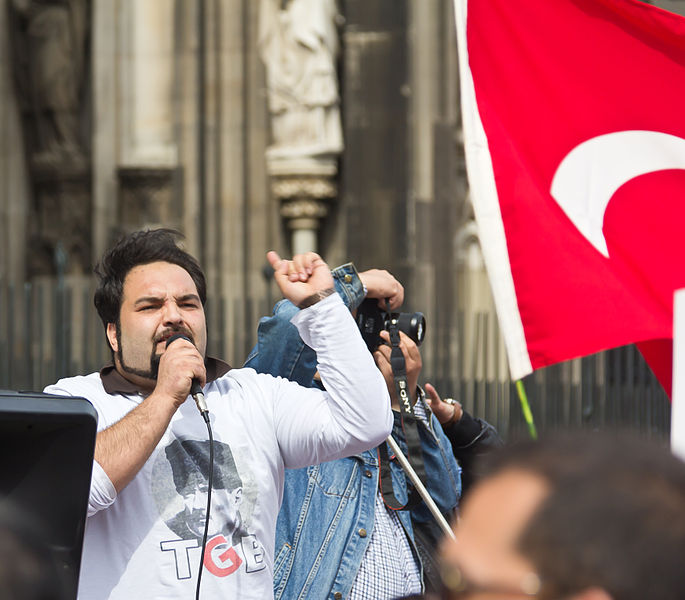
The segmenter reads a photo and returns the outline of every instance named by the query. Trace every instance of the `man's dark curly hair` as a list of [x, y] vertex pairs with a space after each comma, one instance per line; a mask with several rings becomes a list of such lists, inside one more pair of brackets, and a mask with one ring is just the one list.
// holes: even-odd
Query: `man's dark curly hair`
[[204, 274], [197, 260], [178, 246], [178, 241], [184, 238], [180, 232], [170, 229], [159, 229], [138, 231], [125, 236], [106, 252], [94, 270], [99, 282], [94, 295], [94, 305], [106, 329], [108, 323], [118, 323], [123, 296], [123, 289], [125, 277], [134, 267], [160, 261], [178, 265], [187, 271], [196, 285], [197, 291], [203, 306], [206, 301], [206, 282]]

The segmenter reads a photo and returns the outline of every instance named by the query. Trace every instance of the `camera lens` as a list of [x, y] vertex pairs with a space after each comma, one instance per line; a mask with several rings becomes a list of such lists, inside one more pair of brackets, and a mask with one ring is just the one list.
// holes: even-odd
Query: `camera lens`
[[399, 330], [403, 332], [407, 335], [419, 346], [423, 342], [426, 327], [424, 314], [420, 312], [416, 312], [414, 313], [400, 313], [397, 317]]

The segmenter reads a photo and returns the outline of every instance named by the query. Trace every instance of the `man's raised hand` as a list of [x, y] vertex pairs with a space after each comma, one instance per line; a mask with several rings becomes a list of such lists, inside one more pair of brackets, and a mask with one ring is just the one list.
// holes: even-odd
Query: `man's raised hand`
[[334, 292], [334, 282], [328, 266], [318, 254], [311, 252], [294, 256], [291, 260], [283, 259], [274, 251], [269, 251], [266, 256], [274, 271], [274, 278], [284, 297], [297, 306], [302, 307], [310, 306], [320, 299]]

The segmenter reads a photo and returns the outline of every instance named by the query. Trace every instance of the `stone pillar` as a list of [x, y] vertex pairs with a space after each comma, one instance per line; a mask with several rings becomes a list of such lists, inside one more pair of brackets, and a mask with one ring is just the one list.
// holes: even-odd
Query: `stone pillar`
[[92, 255], [94, 262], [98, 261], [113, 240], [111, 239], [115, 230], [118, 211], [117, 189], [118, 185], [116, 169], [119, 156], [118, 130], [120, 121], [118, 114], [119, 103], [114, 100], [118, 97], [117, 79], [120, 71], [117, 59], [117, 47], [121, 8], [118, 3], [110, 0], [93, 0], [92, 37], [92, 112], [93, 116], [92, 147], [92, 229], [93, 244]]
[[409, 124], [407, 102], [409, 91], [407, 84], [407, 2], [398, 0], [345, 0], [345, 12], [343, 97], [345, 111], [344, 130], [346, 146], [341, 177], [341, 199], [346, 221], [347, 237], [344, 244], [344, 259], [354, 261], [358, 268], [366, 269], [374, 267], [387, 269], [402, 282], [407, 292], [411, 289], [407, 259], [409, 252], [407, 206], [409, 163], [408, 154], [410, 147], [407, 129]]
[[121, 94], [120, 156], [118, 169], [119, 195], [119, 222], [126, 229], [134, 229], [146, 226], [164, 225], [180, 228], [182, 215], [181, 202], [174, 202], [174, 184], [178, 178], [178, 152], [176, 140], [176, 121], [173, 101], [175, 64], [175, 0], [122, 0], [120, 40], [120, 55], [121, 79], [119, 83]]
[[440, 47], [443, 11], [443, 7], [440, 2], [425, 2], [425, 0], [412, 0], [408, 3], [409, 13], [409, 90], [409, 109], [412, 115], [411, 122], [411, 168], [410, 187], [414, 201], [431, 203], [434, 199], [433, 181], [434, 165], [434, 125], [439, 117], [439, 90], [445, 77], [440, 71], [442, 66], [441, 59], [446, 50]]

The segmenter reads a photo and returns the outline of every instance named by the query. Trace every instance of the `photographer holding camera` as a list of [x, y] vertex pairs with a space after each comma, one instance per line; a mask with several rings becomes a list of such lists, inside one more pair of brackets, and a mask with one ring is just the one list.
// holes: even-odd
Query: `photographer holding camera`
[[[440, 532], [424, 535], [434, 524], [433, 517], [422, 502], [403, 510], [388, 507], [380, 488], [390, 493], [400, 506], [407, 505], [411, 490], [404, 473], [385, 442], [378, 449], [303, 469], [286, 471], [283, 500], [276, 527], [276, 555], [274, 567], [274, 598], [391, 598], [423, 590], [426, 567], [432, 562], [433, 542]], [[397, 346], [404, 360], [406, 387], [415, 421], [425, 476], [424, 483], [442, 512], [451, 517], [459, 499], [460, 474], [449, 443], [436, 419], [427, 408], [417, 384], [421, 365], [421, 358], [417, 344], [424, 335], [417, 312], [413, 323], [410, 315], [394, 315], [401, 324]], [[333, 270], [336, 291], [351, 310], [355, 310], [365, 297], [379, 300], [376, 307], [367, 305], [357, 317], [357, 322], [390, 391], [395, 421], [392, 435], [406, 454], [407, 448], [393, 366], [392, 347], [382, 343], [390, 341], [390, 332], [380, 330], [388, 324], [380, 308], [395, 309], [402, 304], [403, 287], [386, 271], [376, 269], [358, 274], [351, 263]], [[316, 385], [317, 356], [301, 339], [289, 321], [299, 310], [286, 300], [275, 306], [273, 316], [261, 319], [257, 345], [244, 365], [274, 375], [279, 375], [308, 386]], [[388, 455], [386, 485], [381, 484], [384, 453]], [[419, 338], [415, 342], [407, 333]]]
[[[412, 390], [416, 389], [439, 422], [450, 443], [454, 455], [461, 469], [461, 499], [478, 478], [476, 459], [503, 445], [503, 441], [494, 427], [485, 420], [470, 415], [457, 400], [450, 398], [442, 399], [433, 384], [425, 383], [425, 391], [416, 386], [416, 381], [408, 382], [404, 361], [396, 350], [392, 351], [393, 329], [398, 329], [419, 345], [423, 342], [426, 327], [424, 315], [420, 313], [392, 313], [383, 311], [376, 296], [368, 296], [357, 309], [356, 321], [367, 347], [373, 352], [380, 350], [386, 359], [384, 364], [376, 361], [383, 374], [393, 401], [397, 403], [397, 395], [402, 393], [402, 387]], [[412, 443], [412, 426], [415, 419], [410, 409], [402, 411], [404, 429], [408, 439], [413, 466], [423, 480], [425, 476], [421, 462], [421, 454], [415, 436]], [[388, 504], [387, 494], [384, 489], [384, 496]], [[399, 407], [409, 408], [400, 402]], [[417, 401], [413, 397], [412, 404]]]

